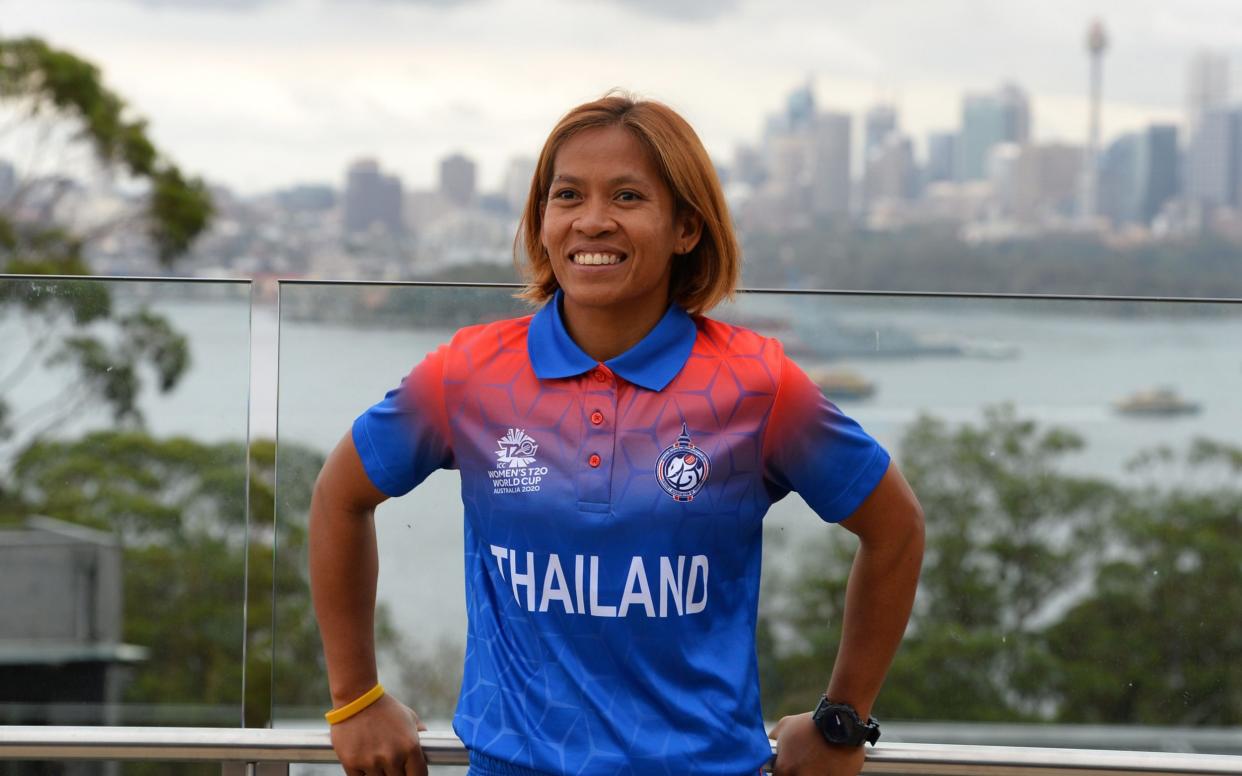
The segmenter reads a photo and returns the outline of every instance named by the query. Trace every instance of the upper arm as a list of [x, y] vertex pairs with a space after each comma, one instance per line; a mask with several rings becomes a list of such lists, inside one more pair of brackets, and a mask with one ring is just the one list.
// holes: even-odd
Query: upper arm
[[885, 473], [871, 493], [841, 524], [859, 537], [862, 542], [874, 546], [882, 546], [888, 544], [904, 544], [912, 538], [922, 539], [923, 531], [923, 512], [917, 498], [895, 463], [890, 463]]
[[324, 506], [332, 506], [354, 513], [369, 512], [390, 497], [375, 486], [366, 472], [356, 448], [352, 433], [347, 432], [328, 456], [315, 483], [314, 500]]
[[877, 486], [889, 468], [890, 458], [886, 450], [857, 423], [826, 398], [816, 384], [791, 359], [779, 354], [779, 381], [770, 411], [763, 444], [764, 471], [773, 501], [794, 490], [825, 521], [838, 522], [852, 515]]

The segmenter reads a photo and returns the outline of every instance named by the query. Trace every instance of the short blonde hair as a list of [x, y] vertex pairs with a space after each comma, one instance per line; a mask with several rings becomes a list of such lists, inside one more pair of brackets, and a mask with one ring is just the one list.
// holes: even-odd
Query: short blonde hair
[[671, 299], [692, 314], [701, 314], [733, 295], [740, 277], [740, 252], [721, 185], [709, 156], [690, 124], [670, 107], [656, 101], [639, 99], [624, 93], [611, 92], [599, 99], [573, 108], [558, 123], [547, 138], [539, 157], [515, 240], [514, 262], [527, 284], [517, 296], [537, 305], [548, 301], [559, 287], [541, 239], [544, 210], [551, 184], [556, 154], [567, 140], [583, 130], [617, 126], [630, 131], [649, 152], [664, 181], [672, 193], [678, 214], [690, 209], [702, 219], [702, 234], [694, 249], [674, 261], [670, 290]]

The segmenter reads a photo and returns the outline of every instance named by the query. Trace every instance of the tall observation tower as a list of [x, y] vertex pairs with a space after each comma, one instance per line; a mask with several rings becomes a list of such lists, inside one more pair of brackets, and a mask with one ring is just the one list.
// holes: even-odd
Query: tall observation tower
[[1089, 26], [1086, 41], [1086, 46], [1090, 61], [1089, 91], [1090, 95], [1088, 136], [1084, 155], [1080, 191], [1079, 211], [1082, 218], [1086, 220], [1094, 218], [1099, 213], [1098, 191], [1099, 185], [1100, 109], [1101, 105], [1103, 56], [1109, 42], [1102, 21], [1096, 18]]

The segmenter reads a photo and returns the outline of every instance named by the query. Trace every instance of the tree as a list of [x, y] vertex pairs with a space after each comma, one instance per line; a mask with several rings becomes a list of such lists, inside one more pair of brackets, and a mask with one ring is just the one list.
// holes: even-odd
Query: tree
[[[983, 425], [951, 429], [931, 417], [918, 420], [902, 437], [902, 465], [927, 513], [927, 550], [918, 597], [908, 634], [889, 674], [881, 702], [886, 716], [902, 719], [995, 721], [1050, 720], [1115, 724], [1238, 725], [1242, 718], [1242, 590], [1237, 583], [1242, 559], [1242, 449], [1198, 439], [1182, 457], [1163, 449], [1138, 455], [1131, 467], [1150, 484], [1130, 487], [1070, 474], [1063, 457], [1083, 447], [1076, 434], [1019, 420], [1011, 408], [988, 410]], [[759, 657], [767, 717], [806, 709], [806, 676], [824, 676], [836, 651], [851, 550], [844, 542], [813, 547], [790, 578], [800, 580], [785, 594], [786, 605], [765, 612], [759, 631]]]
[[[0, 114], [28, 148], [24, 160], [28, 168], [6, 196], [0, 191], [0, 273], [69, 276], [87, 274], [86, 250], [93, 241], [138, 227], [161, 264], [169, 267], [207, 226], [213, 210], [204, 182], [186, 177], [149, 139], [146, 121], [133, 115], [123, 98], [106, 87], [98, 68], [86, 61], [35, 38], [0, 39]], [[171, 390], [190, 362], [186, 342], [162, 318], [144, 310], [122, 313], [115, 311], [109, 291], [102, 283], [50, 278], [46, 280], [8, 280], [0, 285], [0, 316], [14, 310], [26, 328], [30, 350], [0, 364], [0, 462], [15, 453], [1, 444], [22, 429], [26, 439], [36, 438], [90, 399], [107, 404], [117, 422], [142, 422], [136, 402], [145, 368], [152, 370], [159, 391]], [[16, 417], [3, 396], [29, 374], [35, 363], [71, 366], [76, 374], [63, 393]], [[109, 186], [141, 191], [125, 200], [134, 203], [101, 221], [86, 223], [64, 205], [66, 196], [81, 184], [67, 175], [96, 178]]]
[[[952, 429], [930, 416], [918, 419], [902, 436], [901, 465], [928, 515], [926, 553], [920, 587], [907, 636], [890, 672], [883, 700], [887, 716], [906, 719], [1012, 720], [1032, 717], [1041, 706], [1043, 658], [1037, 637], [1041, 620], [1060, 593], [1086, 572], [1099, 518], [1112, 510], [1117, 491], [1107, 483], [1064, 473], [1058, 459], [1083, 448], [1081, 438], [1063, 429], [1041, 430], [1032, 422], [1019, 419], [1011, 406], [988, 409], [983, 424]], [[846, 580], [854, 546], [834, 538], [828, 546], [814, 547], [794, 578], [800, 580], [765, 626], [773, 633], [789, 632], [794, 638], [773, 642], [774, 656], [766, 658], [765, 713], [771, 716], [802, 710], [806, 703], [804, 683], [796, 678], [827, 674], [839, 641]]]
[[[1166, 450], [1142, 456], [1134, 463], [1152, 485], [1130, 492], [1113, 528], [1108, 556], [1102, 558], [1092, 594], [1068, 611], [1045, 635], [1051, 668], [1046, 677], [1062, 721], [1198, 726], [1238, 726], [1242, 717], [1242, 569], [1242, 449], [1198, 439], [1180, 461]], [[1178, 476], [1192, 470], [1200, 485], [1191, 488]]]

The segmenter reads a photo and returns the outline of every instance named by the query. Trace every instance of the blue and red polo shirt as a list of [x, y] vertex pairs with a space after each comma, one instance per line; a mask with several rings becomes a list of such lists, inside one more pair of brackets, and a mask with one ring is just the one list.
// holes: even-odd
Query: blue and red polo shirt
[[890, 464], [887, 451], [826, 399], [775, 340], [671, 306], [656, 327], [629, 351], [599, 364], [571, 340], [561, 318], [559, 296], [532, 316], [465, 328], [417, 365], [399, 386], [355, 421], [352, 438], [372, 483], [389, 496], [403, 495], [440, 467], [460, 470], [464, 517], [468, 631], [463, 682], [453, 726], [465, 745], [481, 758], [547, 774], [754, 774], [771, 754], [760, 710], [755, 641], [764, 515], [771, 504], [795, 490], [827, 522], [844, 520], [870, 495]]

